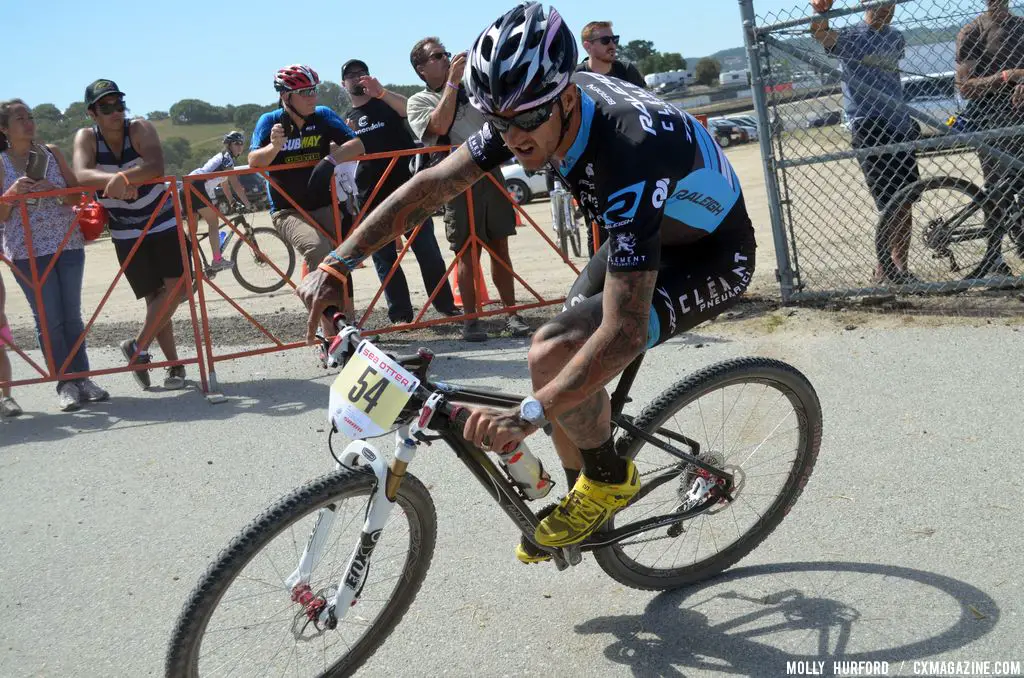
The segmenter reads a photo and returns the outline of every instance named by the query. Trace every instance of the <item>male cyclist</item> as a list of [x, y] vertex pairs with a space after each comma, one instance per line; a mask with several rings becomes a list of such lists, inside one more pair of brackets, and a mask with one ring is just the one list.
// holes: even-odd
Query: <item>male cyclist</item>
[[[755, 240], [736, 174], [710, 134], [690, 116], [635, 86], [603, 74], [574, 72], [577, 56], [574, 36], [553, 7], [546, 16], [539, 2], [519, 5], [488, 26], [471, 49], [465, 82], [471, 101], [488, 118], [485, 126], [441, 164], [417, 175], [377, 208], [298, 290], [310, 309], [310, 340], [322, 310], [338, 301], [341, 282], [361, 260], [513, 155], [529, 171], [550, 163], [564, 178], [585, 212], [608, 229], [609, 237], [573, 285], [563, 312], [536, 332], [527, 358], [535, 394], [510, 411], [475, 409], [464, 430], [465, 437], [485, 449], [506, 450], [549, 422], [571, 491], [539, 525], [534, 538], [542, 545], [559, 548], [583, 541], [635, 495], [641, 483], [632, 460], [618, 457], [612, 443], [609, 397], [604, 387], [642, 352], [723, 312], [746, 289], [754, 268]], [[522, 562], [537, 562], [546, 556], [520, 547], [516, 554]]]
[[[234, 169], [234, 160], [243, 152], [245, 139], [241, 131], [231, 131], [223, 137], [223, 149], [214, 155], [201, 167], [191, 172], [190, 175], [207, 174]], [[200, 199], [193, 196], [193, 204], [208, 226], [209, 232], [209, 242], [212, 255], [211, 270], [218, 271], [234, 267], [234, 263], [222, 256], [219, 237], [220, 223], [213, 209], [205, 205]], [[242, 202], [246, 208], [251, 209], [251, 205], [237, 175], [226, 177], [219, 177], [193, 183], [199, 192], [206, 195], [213, 205], [215, 198], [215, 190], [218, 185], [223, 185], [223, 191], [228, 206], [234, 205], [236, 199]], [[182, 196], [181, 203], [183, 208], [185, 203]]]

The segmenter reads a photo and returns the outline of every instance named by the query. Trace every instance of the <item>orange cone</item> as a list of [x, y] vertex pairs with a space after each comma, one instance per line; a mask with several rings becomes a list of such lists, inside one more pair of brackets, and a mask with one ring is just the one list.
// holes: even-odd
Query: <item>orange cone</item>
[[[477, 266], [476, 296], [476, 300], [478, 308], [482, 308], [482, 306], [494, 303], [489, 296], [488, 290], [482, 272], [482, 266]], [[453, 294], [455, 306], [464, 306], [459, 287], [458, 280], [458, 267], [456, 266], [452, 271], [450, 282]]]

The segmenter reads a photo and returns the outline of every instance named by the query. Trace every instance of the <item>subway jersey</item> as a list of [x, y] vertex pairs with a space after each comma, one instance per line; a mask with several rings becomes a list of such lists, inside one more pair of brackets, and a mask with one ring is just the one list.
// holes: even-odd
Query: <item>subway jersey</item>
[[[613, 272], [659, 270], [663, 233], [669, 234], [674, 248], [726, 248], [740, 240], [752, 241], [753, 232], [735, 171], [711, 135], [695, 118], [643, 89], [616, 78], [589, 72], [578, 72], [571, 76], [581, 95], [582, 120], [578, 133], [564, 160], [556, 167], [590, 220], [599, 222], [609, 232], [608, 270]], [[466, 142], [475, 162], [487, 172], [513, 156], [499, 135], [488, 124]]]

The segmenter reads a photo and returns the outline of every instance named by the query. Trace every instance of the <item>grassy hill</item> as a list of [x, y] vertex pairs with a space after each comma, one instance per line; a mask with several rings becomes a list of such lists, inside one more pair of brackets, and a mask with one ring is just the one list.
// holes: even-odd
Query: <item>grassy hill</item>
[[153, 124], [162, 140], [174, 137], [180, 137], [188, 141], [193, 149], [206, 148], [215, 149], [220, 146], [223, 135], [232, 130], [231, 123], [215, 124], [173, 125], [169, 119], [154, 121]]

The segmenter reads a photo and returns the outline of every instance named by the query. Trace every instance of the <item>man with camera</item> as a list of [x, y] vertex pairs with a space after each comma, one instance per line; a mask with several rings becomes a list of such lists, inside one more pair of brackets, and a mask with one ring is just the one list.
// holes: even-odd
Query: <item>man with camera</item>
[[[406, 122], [406, 98], [381, 86], [378, 80], [370, 75], [366, 62], [352, 58], [342, 66], [342, 83], [351, 98], [353, 107], [349, 113], [347, 123], [361, 141], [368, 154], [416, 148], [417, 144]], [[432, 219], [427, 217], [410, 246], [419, 265], [425, 289], [428, 296], [441, 284], [433, 303], [436, 310], [443, 315], [452, 316], [461, 313], [455, 305], [450, 284], [445, 278], [446, 266], [437, 243]], [[385, 289], [389, 319], [394, 323], [410, 322], [415, 318], [406, 277], [399, 266]], [[365, 205], [391, 162], [390, 157], [374, 160], [363, 160], [358, 163], [355, 178], [360, 203]], [[370, 209], [380, 204], [411, 177], [409, 157], [404, 156], [397, 159], [393, 168], [373, 198]], [[373, 259], [378, 278], [383, 283], [397, 259], [397, 246], [391, 245], [375, 252]]]
[[[417, 74], [426, 84], [426, 89], [411, 96], [407, 104], [408, 121], [413, 131], [426, 146], [458, 146], [484, 126], [485, 119], [470, 104], [461, 83], [466, 65], [466, 55], [462, 52], [453, 58], [438, 37], [427, 37], [417, 42], [411, 51], [410, 61]], [[497, 186], [487, 179], [472, 186], [473, 212], [476, 235], [484, 242], [508, 265], [508, 269], [492, 256], [491, 275], [502, 302], [507, 308], [515, 305], [514, 278], [510, 270], [512, 266], [508, 248], [508, 237], [515, 234], [516, 223], [514, 210], [508, 199], [498, 187], [504, 183], [501, 172], [495, 169], [491, 174], [499, 182]], [[452, 250], [459, 253], [470, 234], [467, 200], [464, 192], [445, 206], [446, 235]], [[474, 281], [481, 248], [471, 245], [458, 263], [458, 282], [466, 315], [478, 312]], [[529, 326], [516, 313], [509, 313], [505, 328], [513, 337], [524, 337], [531, 333]], [[487, 337], [478, 320], [467, 320], [462, 330], [465, 341], [484, 341]]]

